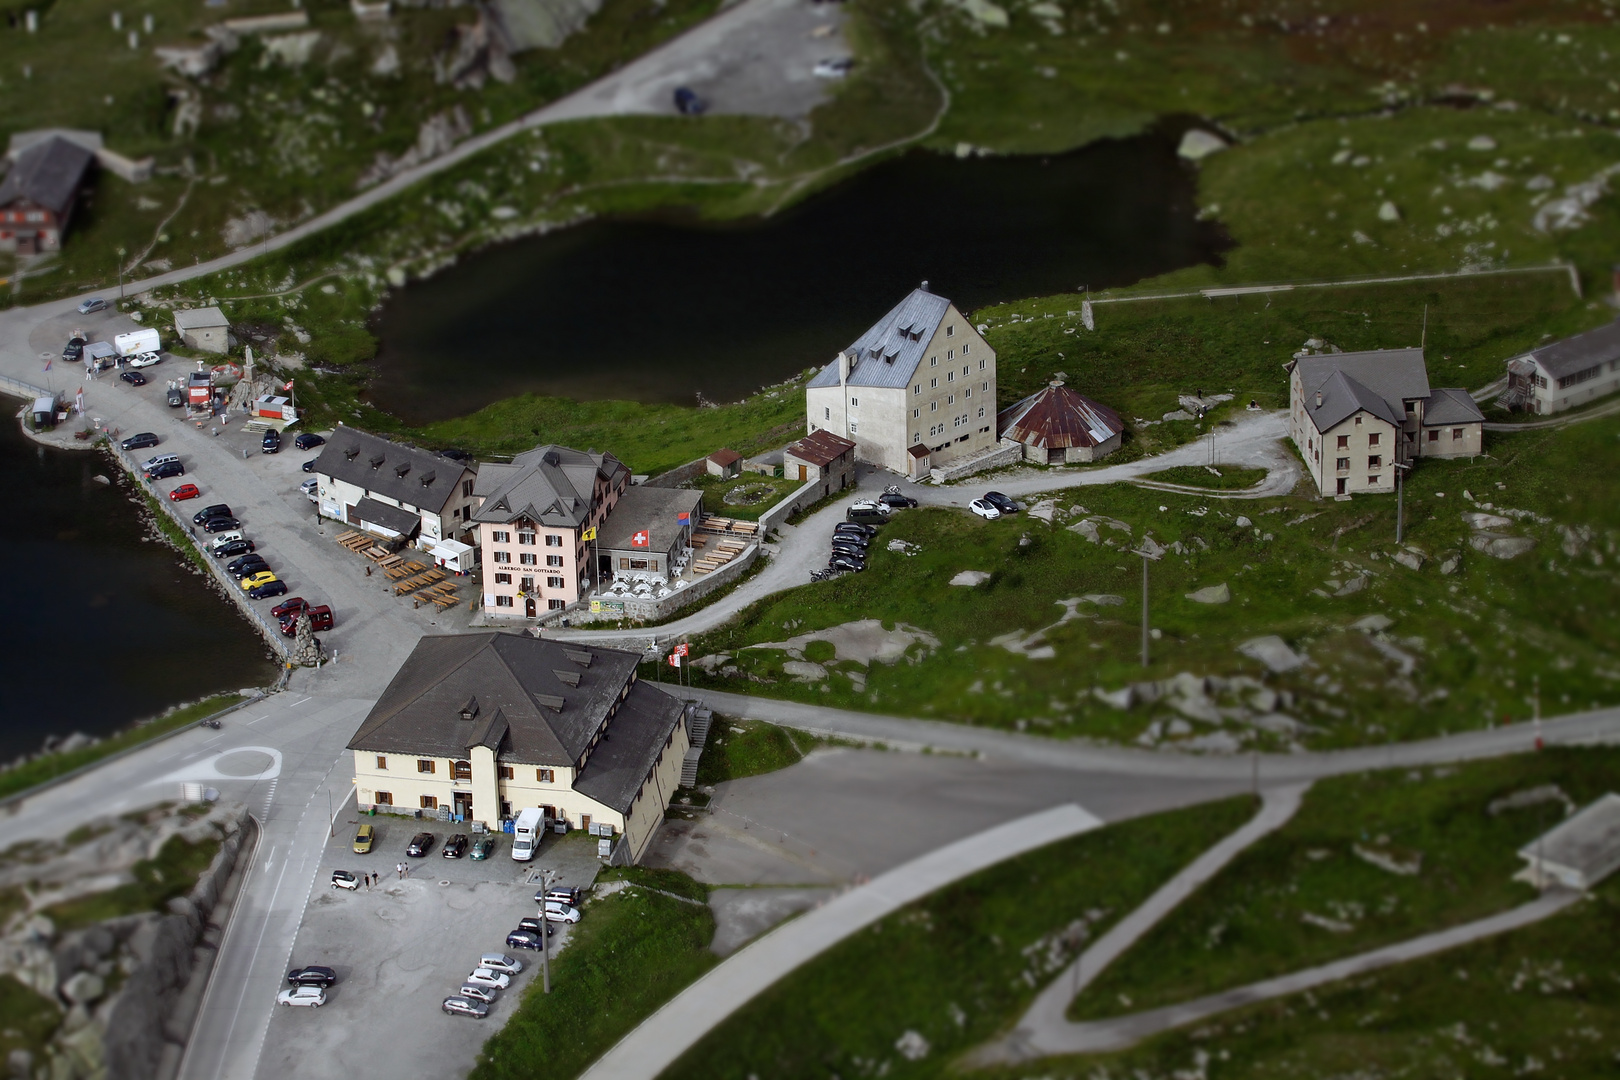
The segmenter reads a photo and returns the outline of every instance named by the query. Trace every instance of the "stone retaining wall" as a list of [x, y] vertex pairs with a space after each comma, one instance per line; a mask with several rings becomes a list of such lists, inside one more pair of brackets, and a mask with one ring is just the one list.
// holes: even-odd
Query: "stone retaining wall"
[[678, 488], [702, 475], [706, 475], [708, 458], [704, 456], [644, 481], [640, 486], [659, 488]]
[[584, 626], [618, 622], [621, 618], [636, 621], [661, 621], [697, 600], [729, 584], [742, 575], [760, 555], [760, 544], [756, 542], [748, 547], [742, 555], [715, 571], [696, 580], [690, 585], [660, 600], [625, 598], [606, 598], [624, 604], [624, 615], [615, 614], [590, 615], [587, 603], [566, 612], [571, 625]]
[[[759, 535], [763, 536], [781, 524], [795, 512], [811, 505], [830, 493], [830, 479], [808, 481], [774, 506], [760, 515], [758, 520], [759, 528]], [[844, 490], [853, 490], [853, 487]]]
[[1022, 460], [1023, 444], [1013, 440], [1003, 439], [998, 446], [977, 456], [941, 467], [931, 469], [930, 478], [933, 483], [942, 484], [981, 472], [1018, 463]]

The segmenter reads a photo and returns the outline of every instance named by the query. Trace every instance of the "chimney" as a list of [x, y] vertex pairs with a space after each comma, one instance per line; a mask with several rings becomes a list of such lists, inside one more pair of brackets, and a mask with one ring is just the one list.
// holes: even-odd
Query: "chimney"
[[920, 283], [920, 291], [927, 293], [930, 291], [929, 285], [929, 281], [925, 279]]
[[1315, 406], [1319, 409], [1322, 405], [1322, 393], [1318, 390], [1315, 394]]
[[837, 360], [839, 367], [839, 381], [841, 387], [847, 384], [848, 377], [850, 372], [850, 358], [847, 352], [841, 350], [838, 355]]

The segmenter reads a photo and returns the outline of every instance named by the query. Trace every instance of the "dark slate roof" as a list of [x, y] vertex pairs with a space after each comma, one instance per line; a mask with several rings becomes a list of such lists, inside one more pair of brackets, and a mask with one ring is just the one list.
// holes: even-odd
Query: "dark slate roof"
[[600, 477], [613, 487], [620, 476], [628, 477], [628, 469], [611, 454], [585, 452], [550, 444], [516, 455], [511, 463], [482, 465], [475, 492], [485, 499], [472, 520], [504, 524], [525, 517], [545, 526], [579, 528], [590, 514], [596, 478]]
[[1441, 426], [1482, 422], [1484, 417], [1476, 402], [1466, 390], [1458, 388], [1440, 388], [1434, 390], [1426, 403], [1423, 414], [1425, 426]]
[[819, 468], [825, 468], [840, 456], [854, 449], [856, 444], [849, 440], [824, 429], [818, 429], [786, 448], [784, 453], [798, 459], [815, 465]]
[[457, 491], [468, 465], [426, 450], [395, 443], [376, 435], [346, 426], [339, 426], [323, 446], [313, 469], [315, 473], [329, 476], [411, 506], [421, 507], [435, 513], [441, 512]]
[[1620, 358], [1620, 319], [1606, 325], [1530, 351], [1529, 355], [1548, 377], [1556, 379], [1587, 370], [1599, 364]]
[[59, 215], [63, 214], [73, 202], [94, 154], [82, 146], [58, 136], [31, 146], [17, 154], [14, 165], [0, 182], [0, 205], [8, 204], [20, 198], [24, 198]]
[[355, 504], [354, 512], [360, 521], [383, 527], [406, 537], [414, 535], [421, 527], [421, 519], [419, 515], [389, 504], [370, 498], [364, 498]]
[[[1324, 432], [1363, 409], [1397, 426], [1404, 421], [1406, 401], [1428, 399], [1430, 392], [1422, 348], [1409, 348], [1352, 353], [1319, 354], [1297, 358], [1291, 364], [1300, 374], [1304, 405], [1318, 431]], [[1323, 402], [1319, 408], [1315, 403], [1315, 395], [1322, 392]]]
[[653, 488], [634, 486], [625, 490], [614, 506], [607, 520], [600, 526], [597, 544], [602, 551], [623, 549], [630, 550], [632, 534], [645, 528], [650, 534], [648, 551], [655, 553], [668, 553], [675, 541], [680, 528], [676, 515], [683, 510], [693, 515], [691, 523], [695, 528], [700, 512], [702, 493], [698, 490]]
[[[423, 636], [348, 743], [349, 749], [430, 757], [462, 758], [472, 745], [494, 745], [505, 762], [576, 768], [619, 694], [634, 673], [639, 657], [636, 653], [534, 638], [526, 634], [488, 633]], [[471, 702], [476, 713], [470, 721], [460, 714]], [[588, 666], [577, 661], [588, 656]]]
[[1061, 385], [1051, 385], [1011, 406], [997, 417], [1001, 436], [1041, 448], [1094, 447], [1121, 433], [1125, 427], [1120, 417], [1111, 409]]
[[604, 736], [575, 780], [574, 789], [621, 813], [628, 813], [666, 743], [683, 716], [684, 708], [681, 702], [653, 686], [638, 681], [615, 714]]
[[[847, 381], [849, 385], [891, 388], [908, 386], [931, 340], [950, 305], [949, 300], [920, 288], [913, 291], [844, 351], [853, 362]], [[809, 387], [839, 386], [838, 362], [836, 358], [810, 381]]]

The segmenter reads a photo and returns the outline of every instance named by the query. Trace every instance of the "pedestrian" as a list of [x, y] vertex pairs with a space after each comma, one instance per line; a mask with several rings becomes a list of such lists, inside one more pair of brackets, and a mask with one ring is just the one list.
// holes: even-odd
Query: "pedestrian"
[[364, 880], [367, 891], [371, 890], [370, 889], [371, 883], [371, 876], [368, 872], [368, 874], [364, 875]]
[[365, 576], [369, 577], [372, 573], [372, 569], [369, 565], [365, 567]]
[[403, 863], [396, 863], [396, 872], [401, 881], [403, 878], [403, 872], [404, 868]]

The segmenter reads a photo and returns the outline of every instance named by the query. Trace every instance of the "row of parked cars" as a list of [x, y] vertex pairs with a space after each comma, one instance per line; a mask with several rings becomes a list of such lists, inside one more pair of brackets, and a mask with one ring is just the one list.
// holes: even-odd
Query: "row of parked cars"
[[[465, 980], [457, 992], [444, 999], [440, 1007], [446, 1014], [484, 1018], [497, 999], [500, 992], [508, 987], [512, 976], [522, 971], [522, 964], [515, 957], [500, 953], [487, 953], [480, 958], [479, 965]], [[546, 947], [546, 940], [556, 934], [556, 923], [572, 924], [579, 922], [581, 893], [578, 888], [550, 888], [536, 892], [535, 901], [541, 906], [537, 916], [520, 919], [518, 926], [506, 936], [507, 948], [540, 950]]]

